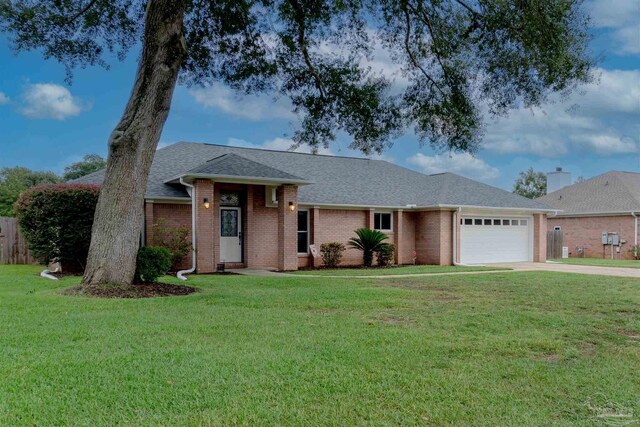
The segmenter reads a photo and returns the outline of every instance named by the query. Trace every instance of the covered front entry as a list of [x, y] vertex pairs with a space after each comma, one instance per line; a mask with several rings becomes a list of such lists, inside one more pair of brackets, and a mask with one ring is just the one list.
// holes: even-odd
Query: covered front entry
[[460, 232], [460, 262], [464, 264], [480, 264], [504, 262], [514, 262], [533, 261], [533, 241], [532, 237], [533, 223], [533, 217], [507, 217], [480, 215], [467, 215], [461, 217]]
[[243, 261], [242, 256], [242, 232], [241, 207], [220, 207], [220, 261], [224, 263], [239, 263]]

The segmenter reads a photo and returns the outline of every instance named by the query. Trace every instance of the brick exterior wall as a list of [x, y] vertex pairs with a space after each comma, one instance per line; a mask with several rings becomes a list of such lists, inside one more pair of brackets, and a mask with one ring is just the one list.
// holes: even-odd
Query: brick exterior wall
[[[191, 204], [161, 203], [153, 203], [147, 202], [145, 205], [145, 245], [153, 245], [153, 225], [158, 223], [162, 219], [164, 224], [169, 228], [185, 226], [189, 231], [188, 240], [192, 241], [191, 230]], [[192, 266], [191, 254], [181, 260], [176, 267], [178, 269], [188, 269]]]
[[[553, 230], [555, 226], [560, 226], [563, 234], [563, 246], [569, 247], [569, 257], [577, 257], [581, 256], [577, 252], [577, 247], [585, 247], [584, 257], [595, 258], [610, 258], [611, 254], [609, 246], [603, 254], [603, 246], [601, 243], [601, 234], [606, 231], [609, 232], [617, 232], [622, 240], [628, 241], [621, 248], [620, 253], [614, 252], [614, 257], [624, 259], [633, 259], [632, 255], [629, 251], [634, 242], [635, 224], [635, 219], [630, 215], [622, 216], [604, 216], [582, 217], [549, 217], [547, 220], [547, 230]], [[637, 240], [640, 241], [640, 235]]]
[[[278, 244], [276, 248], [278, 255], [278, 270], [283, 271], [296, 270], [298, 267], [297, 244], [297, 208], [297, 186], [289, 185], [283, 185], [277, 188], [278, 194]], [[296, 208], [293, 210], [289, 209], [291, 204]]]
[[[275, 268], [283, 270], [292, 270], [321, 264], [321, 259], [297, 255], [297, 186], [279, 186], [279, 207], [266, 206], [265, 185], [245, 185], [217, 184], [204, 180], [198, 180], [194, 183], [196, 187], [197, 257], [197, 273], [209, 273], [215, 271], [216, 260], [220, 259], [219, 236], [220, 231], [219, 202], [221, 189], [235, 189], [243, 192], [244, 199], [242, 203], [243, 263], [236, 265], [254, 268]], [[417, 251], [417, 264], [452, 265], [452, 240], [453, 212], [447, 210], [418, 212], [401, 210], [392, 212], [393, 231], [388, 233], [390, 243], [396, 244], [396, 262], [403, 264], [412, 264], [412, 251]], [[341, 266], [362, 265], [362, 252], [348, 247], [348, 240], [355, 235], [354, 230], [364, 227], [373, 227], [373, 209], [327, 209], [310, 206], [306, 208], [309, 212], [309, 240], [319, 251], [321, 243], [337, 241], [347, 246]], [[165, 218], [168, 226], [191, 226], [191, 204], [149, 203], [145, 205], [146, 244], [152, 241], [152, 224], [160, 218]], [[535, 215], [534, 220], [534, 261], [544, 261], [546, 257], [546, 215]], [[593, 235], [599, 244], [600, 234], [602, 230], [619, 231], [628, 242], [632, 242], [633, 218], [629, 217], [614, 218], [621, 223], [620, 229], [614, 230], [613, 226], [593, 225]], [[573, 231], [567, 219], [549, 219], [549, 230], [555, 225], [566, 227], [565, 246], [574, 246], [580, 243], [569, 243], [571, 238], [585, 235], [577, 222]], [[189, 268], [192, 262], [189, 255], [180, 264], [179, 268]], [[205, 196], [209, 199], [210, 209], [205, 209], [202, 201]], [[289, 210], [289, 200], [296, 204], [296, 211]], [[603, 218], [591, 219], [597, 221], [607, 221]]]
[[277, 207], [266, 207], [265, 186], [253, 185], [253, 224], [247, 231], [246, 237], [253, 248], [250, 252], [245, 254], [248, 266], [258, 268], [278, 268], [278, 211]]
[[418, 264], [452, 265], [452, 211], [422, 211], [415, 213], [415, 232], [417, 259]]
[[402, 232], [405, 237], [402, 241], [400, 249], [402, 250], [402, 258], [401, 256], [402, 263], [411, 264], [413, 263], [413, 253], [416, 248], [416, 227], [415, 223], [416, 215], [414, 212], [409, 212], [405, 211], [403, 214], [403, 223]]
[[343, 243], [347, 248], [343, 255], [341, 266], [357, 265], [361, 265], [363, 260], [361, 251], [348, 247], [348, 240], [356, 235], [354, 231], [359, 228], [367, 227], [368, 216], [369, 210], [350, 210], [328, 209], [319, 209], [319, 220], [314, 222], [314, 238], [313, 242], [319, 250], [322, 243], [337, 242]]
[[534, 228], [533, 229], [534, 248], [533, 259], [534, 262], [546, 262], [546, 257], [547, 245], [546, 240], [547, 220], [547, 216], [544, 214], [534, 214], [533, 217]]
[[[219, 212], [216, 208], [216, 202], [214, 199], [214, 183], [207, 180], [197, 180], [194, 182], [196, 201], [196, 225], [197, 229], [196, 250], [197, 263], [196, 268], [196, 273], [211, 273], [215, 271], [215, 265], [216, 259], [215, 254], [219, 233], [214, 232], [219, 226]], [[210, 204], [209, 209], [205, 207], [203, 202], [204, 198], [208, 199]]]

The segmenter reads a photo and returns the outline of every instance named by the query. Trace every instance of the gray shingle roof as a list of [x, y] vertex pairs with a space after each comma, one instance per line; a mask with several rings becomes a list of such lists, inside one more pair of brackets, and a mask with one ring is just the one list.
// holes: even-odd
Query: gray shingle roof
[[559, 215], [583, 214], [596, 213], [635, 212], [640, 211], [640, 173], [615, 171], [611, 171], [585, 181], [568, 186], [537, 199], [540, 202], [562, 211]]
[[[182, 172], [205, 166], [207, 161], [227, 154], [231, 154], [306, 180], [313, 184], [299, 187], [298, 197], [301, 204], [325, 204], [382, 207], [405, 207], [412, 204], [421, 207], [433, 207], [441, 205], [511, 208], [538, 210], [550, 209], [543, 204], [479, 182], [450, 173], [427, 175], [381, 160], [319, 155], [184, 142], [180, 142], [157, 150], [151, 169], [146, 194], [146, 198], [163, 198], [188, 197], [182, 185], [164, 184], [167, 180]], [[102, 182], [104, 172], [100, 171], [75, 181], [98, 183]]]
[[232, 153], [227, 153], [206, 162], [179, 175], [205, 175], [213, 177], [219, 176], [230, 177], [242, 177], [253, 178], [278, 180], [290, 182], [292, 181], [307, 182], [304, 179], [280, 170], [240, 156]]

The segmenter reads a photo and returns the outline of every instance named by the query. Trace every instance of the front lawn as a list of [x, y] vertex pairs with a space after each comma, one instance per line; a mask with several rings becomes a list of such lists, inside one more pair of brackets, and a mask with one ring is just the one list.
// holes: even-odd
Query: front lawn
[[370, 276], [393, 275], [416, 274], [451, 273], [462, 272], [485, 271], [510, 270], [510, 268], [500, 267], [466, 266], [450, 266], [428, 265], [410, 265], [406, 266], [381, 268], [348, 268], [326, 269], [321, 269], [299, 270], [291, 273], [295, 274], [306, 275], [335, 276]]
[[539, 272], [353, 280], [320, 278], [223, 276], [195, 276], [188, 283], [201, 288], [201, 292], [181, 297], [118, 300], [62, 296], [58, 290], [78, 283], [79, 278], [65, 278], [57, 283], [36, 276], [38, 268], [0, 266], [0, 425], [146, 426], [151, 425], [514, 425], [635, 425], [640, 414], [640, 285], [639, 279]]
[[549, 261], [564, 263], [569, 264], [583, 265], [600, 266], [612, 267], [635, 268], [640, 268], [640, 260], [609, 259], [595, 258], [568, 258], [564, 259], [553, 259]]

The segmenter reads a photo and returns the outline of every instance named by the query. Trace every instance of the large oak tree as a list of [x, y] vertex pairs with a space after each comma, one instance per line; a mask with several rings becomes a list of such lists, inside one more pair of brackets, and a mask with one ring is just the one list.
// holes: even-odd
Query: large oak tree
[[[222, 82], [242, 92], [268, 92], [289, 98], [300, 122], [293, 141], [319, 147], [329, 144], [340, 131], [352, 137], [351, 147], [367, 153], [384, 151], [398, 134], [408, 129], [435, 148], [474, 152], [481, 140], [484, 114], [503, 114], [516, 105], [540, 105], [550, 93], [570, 91], [575, 85], [589, 80], [592, 63], [586, 52], [588, 20], [579, 1], [569, 0], [208, 0], [0, 0], [0, 30], [9, 33], [14, 50], [39, 50], [46, 59], [52, 58], [66, 65], [69, 79], [74, 68], [95, 65], [107, 67], [111, 57], [123, 58], [130, 49], [141, 49], [134, 86], [122, 117], [109, 138], [108, 163], [96, 213], [84, 285], [131, 284], [143, 217], [143, 199], [150, 165], [169, 110], [175, 84], [202, 85]], [[404, 74], [402, 90], [392, 90], [390, 80], [367, 65], [375, 47], [385, 49]]]

